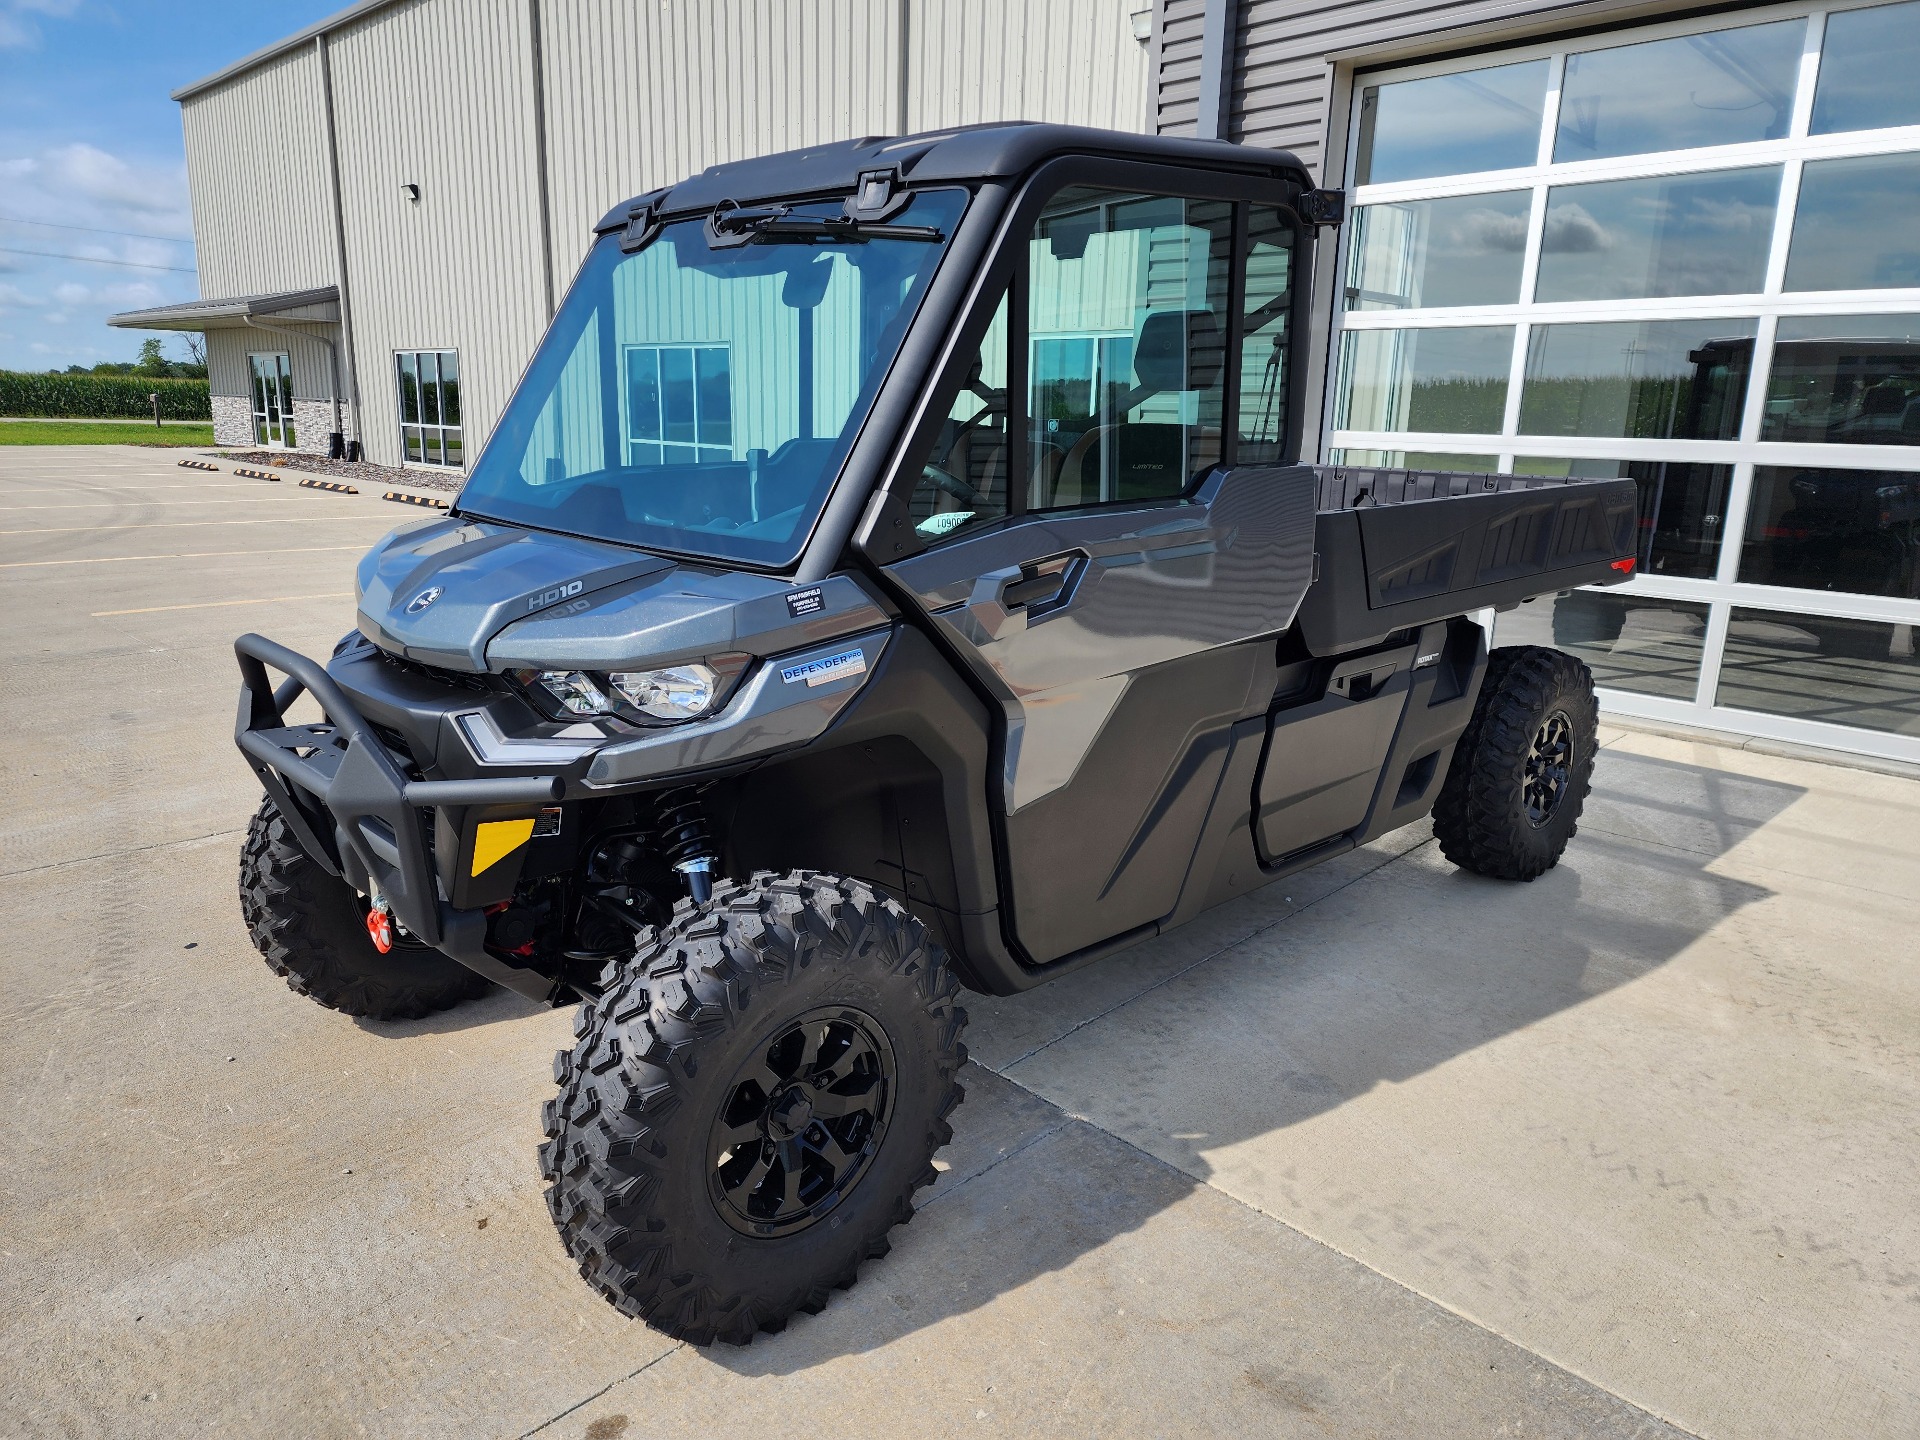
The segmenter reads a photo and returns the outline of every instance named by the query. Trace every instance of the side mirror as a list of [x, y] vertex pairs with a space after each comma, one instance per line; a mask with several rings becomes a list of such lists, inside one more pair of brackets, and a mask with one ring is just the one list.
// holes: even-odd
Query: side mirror
[[1298, 198], [1297, 209], [1302, 219], [1317, 228], [1335, 228], [1345, 222], [1347, 210], [1347, 199], [1345, 191], [1334, 189], [1312, 189], [1304, 192]]

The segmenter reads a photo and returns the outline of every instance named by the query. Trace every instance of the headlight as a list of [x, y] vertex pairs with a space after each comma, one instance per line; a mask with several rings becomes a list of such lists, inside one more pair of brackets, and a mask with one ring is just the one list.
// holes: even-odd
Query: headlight
[[625, 703], [643, 714], [660, 720], [681, 721], [697, 718], [711, 709], [721, 690], [721, 677], [713, 667], [702, 663], [693, 663], [653, 670], [616, 672], [607, 676], [612, 689]]
[[537, 673], [533, 678], [535, 683], [550, 696], [568, 713], [585, 716], [611, 713], [614, 707], [612, 702], [591, 677], [582, 672], [545, 671]]
[[652, 669], [610, 672], [513, 670], [510, 676], [529, 692], [541, 710], [551, 717], [618, 716], [641, 724], [682, 723], [707, 716], [724, 705], [752, 659], [746, 654], [727, 653]]

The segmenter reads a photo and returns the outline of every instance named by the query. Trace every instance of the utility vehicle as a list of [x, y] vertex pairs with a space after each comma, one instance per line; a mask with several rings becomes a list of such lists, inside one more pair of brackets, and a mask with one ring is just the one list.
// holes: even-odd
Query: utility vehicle
[[[1477, 873], [1530, 880], [1554, 864], [1575, 828], [1595, 752], [1596, 704], [1585, 667], [1553, 649], [1489, 650], [1473, 613], [1579, 585], [1624, 580], [1634, 561], [1634, 485], [1299, 465], [1310, 242], [1342, 207], [1287, 154], [1218, 143], [1010, 123], [832, 145], [714, 168], [613, 209], [451, 512], [395, 531], [359, 563], [357, 624], [324, 666], [253, 634], [240, 638], [239, 746], [267, 790], [241, 855], [242, 909], [258, 948], [297, 991], [353, 1015], [417, 1017], [499, 984], [545, 1005], [578, 1004], [575, 1047], [557, 1058], [540, 1159], [552, 1216], [583, 1275], [619, 1308], [693, 1341], [742, 1341], [823, 1304], [908, 1216], [962, 1095], [961, 987], [1007, 995], [1055, 978], [1430, 812], [1447, 856]], [[323, 718], [288, 717], [303, 691]]]

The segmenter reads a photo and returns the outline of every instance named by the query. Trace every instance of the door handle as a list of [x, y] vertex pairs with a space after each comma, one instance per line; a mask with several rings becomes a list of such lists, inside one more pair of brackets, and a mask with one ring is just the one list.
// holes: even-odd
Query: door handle
[[1001, 603], [1009, 610], [1021, 607], [1045, 603], [1057, 598], [1065, 586], [1066, 572], [1062, 571], [1018, 580], [1007, 584], [1001, 593]]
[[1008, 610], [1046, 604], [1060, 597], [1083, 557], [1079, 552], [1068, 552], [1024, 564], [1017, 573], [1009, 575], [1000, 585], [998, 597], [1000, 604]]

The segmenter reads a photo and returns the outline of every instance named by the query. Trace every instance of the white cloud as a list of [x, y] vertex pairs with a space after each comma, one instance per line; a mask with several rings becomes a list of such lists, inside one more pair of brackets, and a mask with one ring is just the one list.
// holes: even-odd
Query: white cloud
[[67, 18], [79, 9], [81, 0], [0, 0], [0, 48], [35, 48], [41, 38], [39, 28], [31, 17], [36, 14], [52, 18]]

